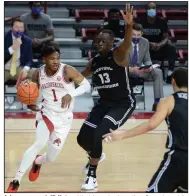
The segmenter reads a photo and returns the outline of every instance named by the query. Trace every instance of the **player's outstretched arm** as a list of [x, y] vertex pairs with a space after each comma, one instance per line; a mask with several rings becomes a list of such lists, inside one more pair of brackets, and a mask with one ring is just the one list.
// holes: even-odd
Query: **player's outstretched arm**
[[132, 38], [132, 34], [133, 18], [135, 14], [135, 11], [133, 11], [133, 6], [130, 6], [130, 4], [126, 4], [126, 14], [122, 16], [126, 24], [126, 26], [124, 40], [118, 47], [114, 49], [113, 56], [114, 54], [114, 59], [118, 65], [119, 64], [121, 66], [128, 66], [128, 59], [129, 51], [131, 44]]
[[86, 76], [86, 78], [92, 74], [92, 68], [91, 70], [92, 65], [92, 61], [91, 59], [85, 68], [81, 73], [85, 78]]
[[[102, 137], [104, 138], [103, 140], [104, 142], [108, 142], [120, 140], [132, 137], [143, 134], [150, 131], [154, 129], [161, 124], [170, 113], [171, 113], [174, 104], [170, 103], [174, 100], [173, 99], [171, 95], [170, 97], [168, 97], [164, 100], [163, 100], [158, 104], [156, 112], [154, 114], [151, 119], [147, 122], [143, 123], [139, 125], [134, 128], [130, 129], [126, 131], [114, 131], [110, 130], [111, 133], [106, 134]], [[172, 109], [171, 108], [172, 106]]]
[[91, 88], [91, 86], [87, 79], [73, 67], [71, 66], [66, 66], [66, 68], [64, 70], [64, 75], [67, 79], [71, 80], [76, 84], [79, 86], [71, 92], [68, 93], [70, 94], [65, 95], [62, 99], [62, 107], [65, 108], [70, 106], [71, 99], [77, 96], [79, 96], [85, 93], [90, 92]]

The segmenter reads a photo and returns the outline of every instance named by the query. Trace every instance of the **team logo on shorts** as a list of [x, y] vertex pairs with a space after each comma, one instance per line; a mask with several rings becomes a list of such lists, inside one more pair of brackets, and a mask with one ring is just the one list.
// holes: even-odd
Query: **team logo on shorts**
[[61, 139], [60, 138], [56, 138], [58, 139], [54, 140], [53, 144], [57, 144], [58, 147], [61, 142]]
[[61, 77], [59, 75], [57, 78], [58, 81], [61, 81]]

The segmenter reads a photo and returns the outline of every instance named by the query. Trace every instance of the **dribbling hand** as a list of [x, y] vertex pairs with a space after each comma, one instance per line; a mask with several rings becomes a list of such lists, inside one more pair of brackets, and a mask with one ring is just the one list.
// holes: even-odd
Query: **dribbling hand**
[[31, 110], [36, 112], [41, 111], [37, 105], [27, 105], [27, 108]]
[[71, 101], [72, 99], [71, 95], [68, 94], [63, 97], [62, 98], [62, 103], [61, 107], [64, 108], [69, 108], [70, 106]]

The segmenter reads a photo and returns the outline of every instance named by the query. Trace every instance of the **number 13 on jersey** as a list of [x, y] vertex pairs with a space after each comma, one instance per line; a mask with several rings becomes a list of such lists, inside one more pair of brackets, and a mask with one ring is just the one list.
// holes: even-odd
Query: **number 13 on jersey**
[[110, 83], [110, 78], [108, 73], [105, 73], [97, 75], [100, 77], [101, 81], [102, 84], [109, 83]]

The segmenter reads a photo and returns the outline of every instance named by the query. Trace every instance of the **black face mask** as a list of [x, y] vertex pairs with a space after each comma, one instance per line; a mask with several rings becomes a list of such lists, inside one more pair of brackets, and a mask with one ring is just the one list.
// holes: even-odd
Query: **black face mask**
[[119, 25], [119, 20], [117, 19], [115, 20], [111, 20], [110, 19], [109, 24], [115, 27], [118, 27]]

